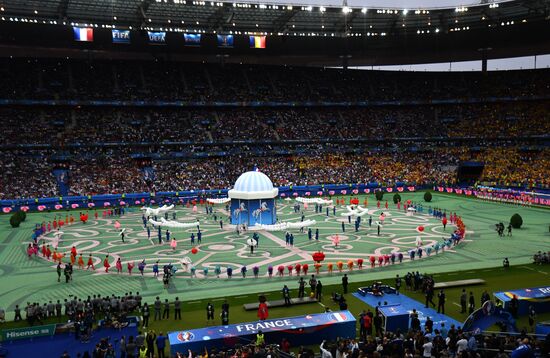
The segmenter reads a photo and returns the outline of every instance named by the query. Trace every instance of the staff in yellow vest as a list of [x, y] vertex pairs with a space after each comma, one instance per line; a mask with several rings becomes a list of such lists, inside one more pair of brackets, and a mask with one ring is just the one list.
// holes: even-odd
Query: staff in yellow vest
[[256, 336], [256, 346], [263, 346], [265, 343], [265, 338], [263, 332], [260, 330], [259, 330]]
[[146, 349], [145, 345], [141, 345], [143, 346], [139, 347], [138, 352], [139, 358], [147, 358], [147, 347]]

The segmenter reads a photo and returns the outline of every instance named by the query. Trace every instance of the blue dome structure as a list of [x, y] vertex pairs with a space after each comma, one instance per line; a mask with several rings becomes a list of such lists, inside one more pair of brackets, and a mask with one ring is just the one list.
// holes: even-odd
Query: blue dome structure
[[231, 223], [237, 225], [245, 224], [251, 226], [258, 224], [274, 224], [276, 221], [276, 208], [274, 199], [278, 194], [278, 189], [273, 187], [273, 183], [265, 174], [258, 171], [250, 171], [242, 174], [236, 181], [233, 189], [229, 190], [228, 195], [231, 200]]
[[233, 189], [241, 192], [252, 192], [273, 191], [273, 185], [270, 179], [264, 174], [260, 172], [256, 171], [250, 171], [242, 174], [236, 181]]

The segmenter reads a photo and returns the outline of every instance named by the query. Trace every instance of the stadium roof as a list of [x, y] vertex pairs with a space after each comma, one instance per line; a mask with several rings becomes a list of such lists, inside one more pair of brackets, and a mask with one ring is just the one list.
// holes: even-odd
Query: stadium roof
[[337, 0], [296, 0], [304, 5], [290, 5], [279, 0], [223, 2], [191, 0], [0, 0], [2, 21], [41, 23], [74, 26], [110, 27], [181, 32], [249, 34], [304, 36], [396, 36], [404, 34], [414, 34], [423, 35], [522, 25], [526, 23], [546, 21], [550, 18], [550, 0], [528, 0], [495, 2], [484, 0], [417, 0], [413, 1], [397, 0], [374, 0], [368, 2], [368, 7], [361, 7], [361, 0], [349, 0], [345, 5], [337, 5]]
[[[427, 10], [436, 9], [445, 9], [461, 7], [470, 7], [482, 5], [487, 5], [491, 3], [496, 4], [514, 0], [494, 0], [490, 1], [484, 0], [369, 0], [368, 2], [364, 0], [348, 0], [347, 3], [341, 0], [293, 0], [283, 3], [286, 5], [290, 4], [299, 6], [304, 5], [310, 5], [320, 7], [341, 7], [345, 5], [349, 7], [376, 9], [423, 9]], [[282, 4], [281, 0], [263, 0], [262, 3], [269, 4]], [[258, 1], [248, 0], [243, 0], [242, 2], [258, 4]]]

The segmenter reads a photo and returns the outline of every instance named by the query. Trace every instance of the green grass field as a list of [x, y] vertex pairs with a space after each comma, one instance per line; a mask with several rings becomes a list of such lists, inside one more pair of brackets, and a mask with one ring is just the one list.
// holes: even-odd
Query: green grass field
[[[227, 297], [231, 306], [231, 323], [256, 320], [256, 312], [245, 312], [240, 306], [244, 303], [256, 301], [258, 293], [267, 293], [269, 298], [280, 298], [280, 290], [285, 283], [292, 289], [297, 289], [297, 276], [272, 277], [266, 275], [267, 266], [287, 265], [293, 263], [308, 263], [313, 274], [311, 253], [322, 249], [327, 256], [326, 263], [363, 258], [367, 267], [369, 255], [399, 250], [403, 252], [415, 246], [416, 236], [422, 236], [423, 244], [429, 245], [452, 232], [448, 226], [445, 232], [439, 221], [421, 213], [409, 218], [390, 204], [388, 217], [383, 227], [381, 236], [377, 236], [375, 227], [369, 229], [364, 216], [360, 231], [355, 233], [352, 225], [347, 225], [345, 234], [341, 229], [343, 207], [338, 207], [336, 216], [315, 213], [312, 208], [305, 212], [306, 218], [318, 221], [312, 228], [320, 231], [320, 242], [309, 241], [307, 235], [294, 231], [295, 247], [286, 247], [283, 232], [260, 232], [259, 249], [251, 255], [245, 243], [252, 233], [238, 235], [234, 232], [220, 229], [218, 224], [199, 207], [198, 214], [189, 209], [177, 207], [178, 221], [200, 220], [203, 239], [196, 256], [190, 253], [190, 230], [172, 231], [178, 242], [176, 251], [167, 244], [158, 245], [156, 231], [152, 231], [149, 241], [141, 223], [141, 212], [135, 210], [119, 219], [126, 232], [126, 242], [122, 243], [114, 225], [114, 218], [94, 220], [92, 214], [90, 222], [61, 228], [64, 233], [59, 250], [68, 251], [73, 244], [86, 257], [90, 252], [95, 256], [97, 266], [107, 253], [113, 258], [121, 256], [122, 262], [146, 260], [148, 264], [144, 278], [140, 276], [135, 268], [132, 277], [127, 274], [104, 273], [100, 266], [95, 273], [76, 269], [72, 284], [58, 283], [53, 263], [40, 257], [28, 259], [25, 250], [35, 223], [52, 220], [55, 213], [31, 213], [19, 229], [10, 229], [7, 215], [0, 217], [0, 282], [2, 288], [0, 304], [11, 318], [14, 304], [24, 304], [28, 301], [43, 302], [65, 298], [72, 294], [82, 298], [94, 294], [108, 295], [139, 291], [149, 303], [157, 296], [172, 299], [177, 296], [185, 302], [182, 322], [168, 321], [152, 322], [151, 328], [164, 331], [201, 327], [206, 325], [204, 308], [210, 299], [218, 310], [222, 300]], [[477, 301], [485, 288], [489, 292], [548, 284], [550, 267], [530, 265], [533, 253], [548, 248], [550, 211], [542, 208], [519, 207], [436, 193], [431, 203], [424, 203], [425, 209], [429, 205], [456, 212], [463, 218], [467, 228], [467, 240], [451, 250], [410, 262], [406, 260], [401, 264], [352, 271], [344, 270], [350, 277], [351, 291], [374, 280], [389, 279], [412, 270], [435, 274], [436, 282], [468, 278], [484, 278], [488, 284], [472, 287]], [[161, 281], [152, 277], [151, 265], [156, 260], [178, 264], [186, 257], [190, 258], [197, 269], [198, 277], [191, 277], [182, 264], [171, 287], [165, 290]], [[493, 225], [500, 221], [507, 223], [512, 214], [517, 212], [523, 217], [524, 227], [514, 232], [512, 237], [498, 238]], [[318, 304], [270, 310], [270, 317], [282, 317], [323, 311], [324, 307]], [[320, 278], [325, 285], [325, 304], [330, 305], [328, 295], [338, 289], [342, 274], [336, 271], [329, 275], [324, 264]], [[448, 289], [448, 315], [460, 321], [465, 319], [456, 305], [460, 289]], [[278, 210], [280, 221], [299, 221], [301, 214], [295, 214], [288, 202], [279, 201]], [[213, 272], [216, 265], [234, 267], [234, 277], [230, 280], [223, 274], [218, 279]], [[348, 302], [351, 311], [358, 314], [365, 305], [350, 296]], [[367, 196], [374, 222], [379, 214], [374, 196]], [[423, 193], [406, 193], [401, 195], [404, 200], [421, 201]], [[513, 267], [504, 272], [500, 265], [504, 257], [508, 256]], [[248, 278], [242, 279], [239, 272], [242, 264], [248, 267]], [[337, 233], [342, 241], [335, 249], [331, 237]], [[252, 266], [260, 266], [260, 277], [252, 278]], [[56, 239], [53, 234], [47, 234], [46, 241], [55, 247]], [[419, 235], [415, 229], [420, 223], [427, 229]], [[227, 215], [222, 207], [216, 207], [217, 216]], [[201, 273], [204, 266], [210, 269], [206, 277]], [[423, 299], [418, 294], [412, 293], [413, 298]]]

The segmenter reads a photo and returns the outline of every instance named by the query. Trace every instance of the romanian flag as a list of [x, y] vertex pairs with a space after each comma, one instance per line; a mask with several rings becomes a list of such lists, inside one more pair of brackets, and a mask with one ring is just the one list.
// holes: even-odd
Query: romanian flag
[[85, 28], [73, 27], [74, 37], [75, 41], [92, 42], [93, 42], [93, 28]]
[[265, 49], [266, 47], [266, 36], [249, 36], [250, 46], [250, 48], [254, 48]]

